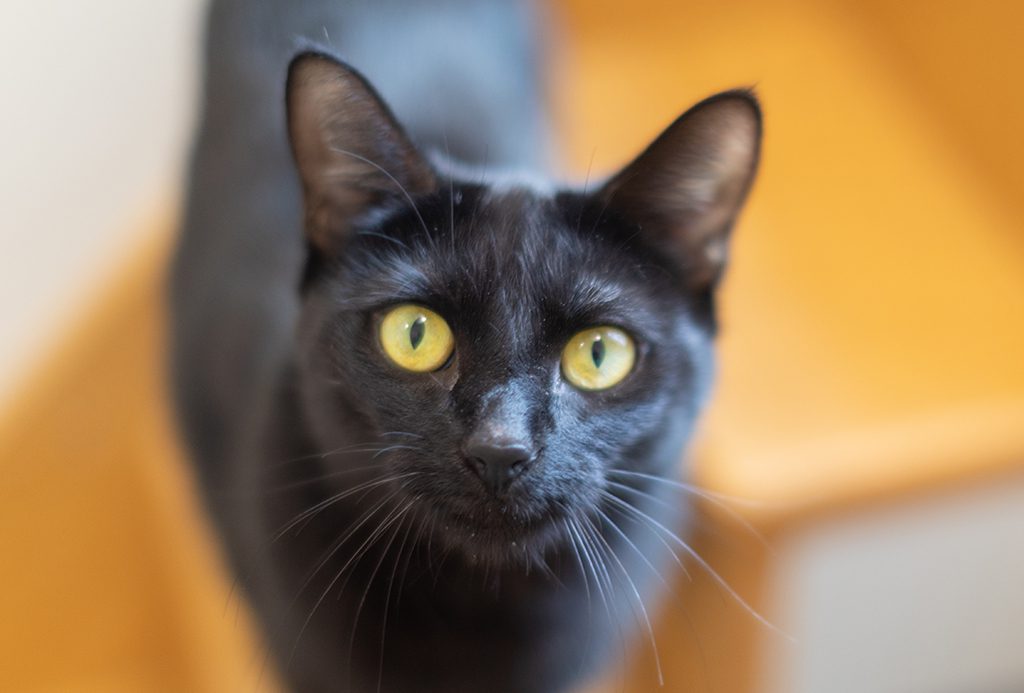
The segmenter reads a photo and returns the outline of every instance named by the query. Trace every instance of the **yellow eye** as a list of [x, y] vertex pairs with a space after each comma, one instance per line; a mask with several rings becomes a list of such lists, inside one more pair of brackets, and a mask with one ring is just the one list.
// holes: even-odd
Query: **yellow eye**
[[452, 333], [447, 323], [436, 313], [421, 306], [410, 304], [404, 304], [394, 308], [387, 313], [380, 325], [379, 334], [380, 343], [384, 351], [393, 362], [404, 369], [416, 372], [434, 371], [444, 365], [453, 351], [454, 341]]
[[573, 385], [584, 390], [601, 390], [614, 386], [625, 378], [633, 367], [635, 360], [635, 348], [632, 338], [623, 331], [614, 327], [604, 326], [589, 329], [579, 332], [570, 339], [562, 353], [562, 371], [565, 378]]

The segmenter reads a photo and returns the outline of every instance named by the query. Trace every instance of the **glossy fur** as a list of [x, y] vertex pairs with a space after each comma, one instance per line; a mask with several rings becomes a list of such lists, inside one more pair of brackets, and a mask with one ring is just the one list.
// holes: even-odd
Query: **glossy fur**
[[[659, 576], [685, 547], [671, 532], [685, 535], [688, 510], [666, 481], [681, 478], [683, 450], [713, 376], [713, 291], [724, 262], [724, 243], [753, 176], [761, 130], [756, 102], [745, 92], [728, 92], [693, 109], [624, 172], [588, 193], [508, 180], [495, 184], [485, 169], [466, 169], [441, 156], [425, 156], [367, 81], [353, 69], [318, 51], [295, 59], [279, 108], [289, 114], [269, 136], [280, 171], [256, 169], [283, 182], [278, 190], [238, 179], [219, 206], [209, 166], [231, 173], [242, 151], [198, 149], [185, 238], [174, 269], [175, 359], [179, 410], [210, 508], [236, 572], [264, 627], [274, 660], [296, 691], [554, 693], [568, 690], [614, 658], [631, 636], [649, 633], [649, 610], [658, 605]], [[453, 358], [433, 374], [405, 372], [388, 360], [378, 343], [377, 326], [387, 308], [411, 301], [443, 315], [456, 338]], [[578, 391], [560, 375], [560, 353], [573, 333], [598, 325], [614, 325], [630, 333], [639, 349], [635, 368], [623, 382], [603, 392]], [[530, 452], [530, 464], [502, 493], [486, 487], [467, 461], [467, 440], [510, 440]], [[248, 223], [232, 201], [247, 199], [270, 207], [290, 228], [259, 237], [255, 255], [237, 230], [210, 241], [223, 225]], [[217, 259], [250, 267], [218, 278], [208, 269]], [[288, 128], [294, 162], [281, 160], [278, 138]], [[295, 256], [278, 270], [261, 283], [258, 267]]]

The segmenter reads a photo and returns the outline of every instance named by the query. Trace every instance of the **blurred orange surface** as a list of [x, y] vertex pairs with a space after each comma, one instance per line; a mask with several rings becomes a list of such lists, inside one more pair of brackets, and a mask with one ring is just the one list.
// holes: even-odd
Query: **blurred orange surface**
[[[741, 218], [724, 292], [720, 387], [699, 438], [697, 472], [701, 483], [725, 494], [766, 501], [771, 512], [747, 510], [749, 519], [769, 532], [818, 513], [947, 483], [990, 477], [1024, 462], [1024, 227], [1022, 220], [1024, 94], [1007, 81], [1024, 56], [1016, 33], [1024, 23], [1024, 5], [1008, 2], [706, 2], [566, 0], [554, 17], [565, 33], [553, 50], [552, 88], [567, 159], [579, 179], [619, 166], [687, 105], [716, 90], [754, 84], [765, 106], [766, 140], [762, 171], [747, 213]], [[0, 418], [0, 690], [118, 690], [217, 691], [274, 688], [244, 608], [237, 603], [199, 511], [168, 420], [163, 383], [162, 270], [174, 221], [156, 211], [135, 263], [98, 294], [97, 308], [41, 361], [29, 387]], [[694, 591], [695, 623], [705, 634], [704, 674], [719, 693], [751, 690], [752, 664], [732, 666], [729, 655], [752, 647], [736, 618], [707, 613]], [[761, 553], [723, 554], [723, 530], [699, 538], [707, 557], [756, 605]], [[695, 675], [688, 659], [668, 657], [666, 690], [687, 690]], [[638, 666], [630, 689], [651, 691], [650, 667]], [[694, 649], [692, 633], [668, 639], [669, 647]]]

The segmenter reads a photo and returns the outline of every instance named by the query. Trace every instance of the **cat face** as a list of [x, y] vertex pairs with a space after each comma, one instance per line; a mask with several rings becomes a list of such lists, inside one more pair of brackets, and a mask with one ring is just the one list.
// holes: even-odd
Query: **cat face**
[[564, 540], [564, 518], [593, 513], [611, 468], [671, 476], [707, 388], [711, 372], [712, 288], [724, 261], [724, 238], [750, 183], [760, 134], [756, 106], [748, 95], [723, 96], [680, 119], [646, 153], [595, 193], [551, 192], [525, 184], [488, 185], [442, 174], [419, 155], [372, 89], [356, 73], [323, 56], [307, 56], [294, 62], [289, 82], [289, 121], [293, 147], [305, 189], [311, 260], [306, 282], [298, 364], [307, 414], [322, 448], [386, 439], [386, 450], [371, 460], [399, 501], [409, 502], [426, 521], [444, 528], [443, 538], [472, 556], [504, 562]]

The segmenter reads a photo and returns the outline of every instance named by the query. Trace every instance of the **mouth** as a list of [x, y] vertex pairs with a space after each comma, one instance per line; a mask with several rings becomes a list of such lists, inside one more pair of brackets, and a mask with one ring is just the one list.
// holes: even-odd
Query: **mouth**
[[460, 552], [472, 562], [485, 561], [491, 564], [510, 564], [534, 559], [563, 539], [560, 521], [567, 514], [557, 502], [527, 503], [499, 498], [487, 503], [476, 503], [474, 507], [465, 508], [446, 501], [433, 502], [421, 499], [433, 521], [434, 535], [447, 546]]
[[439, 469], [436, 460], [408, 460], [404, 470], [414, 472], [398, 484], [405, 500], [412, 502], [428, 536], [435, 545], [462, 556], [472, 563], [485, 561], [490, 566], [528, 564], [544, 557], [557, 547], [569, 544], [565, 520], [596, 500], [590, 486], [572, 479], [518, 479], [501, 489], [490, 488], [462, 465], [451, 464]]

